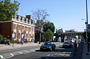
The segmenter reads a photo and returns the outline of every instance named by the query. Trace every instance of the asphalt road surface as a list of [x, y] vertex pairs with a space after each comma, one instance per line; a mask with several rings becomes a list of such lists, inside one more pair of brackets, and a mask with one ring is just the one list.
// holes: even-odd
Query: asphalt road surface
[[71, 59], [73, 56], [73, 48], [62, 48], [58, 46], [55, 51], [43, 51], [37, 50], [34, 52], [27, 54], [26, 54], [15, 56], [11, 58], [8, 59]]
[[[80, 55], [79, 51], [80, 52], [83, 46], [83, 44], [80, 44], [78, 48], [77, 52], [74, 53], [73, 50], [74, 50], [72, 46], [72, 48], [62, 48], [62, 44], [60, 43], [56, 43], [56, 47], [57, 46], [55, 50], [56, 51], [40, 51], [40, 46], [36, 46], [35, 48], [35, 46], [31, 47], [25, 47], [16, 49], [4, 50], [0, 51], [0, 56], [1, 58], [0, 59], [6, 58], [9, 59], [74, 59], [79, 58], [79, 53]], [[2, 56], [3, 56], [3, 57], [2, 58]]]
[[[41, 45], [37, 45], [35, 46], [30, 46], [17, 48], [13, 49], [1, 50], [0, 51], [0, 59], [1, 59], [5, 58], [3, 59], [14, 57], [15, 56], [25, 54], [23, 55], [28, 54], [34, 52], [36, 52], [36, 50], [39, 50], [40, 46]], [[55, 42], [56, 46], [61, 46], [62, 44], [63, 43], [57, 42]]]

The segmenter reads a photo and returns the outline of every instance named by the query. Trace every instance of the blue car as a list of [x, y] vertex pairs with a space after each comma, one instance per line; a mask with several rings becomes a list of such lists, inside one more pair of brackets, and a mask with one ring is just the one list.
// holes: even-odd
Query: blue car
[[56, 46], [53, 42], [45, 42], [44, 45], [43, 44], [40, 48], [41, 52], [43, 50], [48, 50], [52, 51], [55, 50]]

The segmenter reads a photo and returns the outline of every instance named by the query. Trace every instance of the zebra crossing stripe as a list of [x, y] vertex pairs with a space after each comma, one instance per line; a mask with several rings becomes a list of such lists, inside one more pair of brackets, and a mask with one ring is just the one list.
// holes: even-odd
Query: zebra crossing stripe
[[14, 54], [10, 53], [11, 56], [14, 56]]
[[3, 59], [3, 57], [4, 56], [0, 55], [1, 59]]
[[23, 54], [23, 53], [19, 51], [18, 53]]

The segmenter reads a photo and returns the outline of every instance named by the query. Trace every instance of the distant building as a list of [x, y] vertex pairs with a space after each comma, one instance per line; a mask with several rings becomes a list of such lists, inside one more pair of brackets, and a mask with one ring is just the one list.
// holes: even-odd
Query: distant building
[[73, 29], [69, 29], [71, 30], [67, 30], [64, 32], [77, 32]]
[[[55, 38], [56, 37], [55, 41], [59, 41], [64, 42], [64, 41], [69, 39], [70, 40], [73, 38], [78, 39], [82, 39], [83, 38], [82, 33], [84, 32], [80, 32], [73, 30], [75, 29], [68, 30], [67, 29], [64, 33], [62, 29], [58, 29], [60, 30], [56, 30], [56, 33], [54, 33]], [[57, 33], [62, 32], [59, 34]]]
[[[81, 39], [82, 35], [83, 32], [66, 32], [62, 34], [65, 36], [65, 39], [72, 39], [73, 38]], [[77, 37], [78, 37], [79, 38], [77, 38]]]
[[63, 29], [59, 29], [55, 31], [57, 31], [57, 34], [62, 34], [63, 33]]
[[18, 41], [25, 40], [30, 41], [34, 41], [35, 37], [35, 23], [32, 19], [31, 21], [31, 15], [26, 15], [26, 18], [18, 15], [17, 15], [13, 18], [11, 19], [13, 20], [7, 21], [0, 21], [0, 34], [1, 34], [8, 39]]

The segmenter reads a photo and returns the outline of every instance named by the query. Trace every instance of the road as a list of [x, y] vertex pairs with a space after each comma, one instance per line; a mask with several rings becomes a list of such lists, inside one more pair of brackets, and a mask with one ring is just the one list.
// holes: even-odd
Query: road
[[15, 55], [26, 54], [33, 52], [37, 49], [39, 49], [40, 46], [29, 46], [31, 47], [27, 46], [29, 47], [24, 47], [13, 49], [1, 50], [0, 51], [0, 57], [1, 59], [6, 58], [4, 59], [9, 58], [15, 56]]
[[62, 49], [64, 48], [60, 49], [62, 48], [57, 48], [56, 51], [51, 51], [53, 52], [49, 51], [41, 51], [37, 50], [36, 52], [28, 53], [30, 54], [20, 55], [16, 56], [9, 59], [63, 59], [70, 58], [68, 59], [72, 58], [72, 54], [73, 56], [72, 52], [72, 48], [70, 49]]
[[[11, 59], [75, 59], [80, 57], [78, 56], [82, 46], [84, 45], [80, 44], [78, 50], [78, 51], [74, 53], [73, 51], [73, 47], [71, 48], [62, 48], [62, 44], [64, 43], [58, 43], [60, 42], [56, 43], [55, 42], [56, 46], [57, 46], [55, 51], [40, 51], [40, 46], [24, 47], [16, 49], [13, 49], [0, 51], [0, 55], [1, 59], [4, 59], [2, 58], [6, 59], [4, 58]], [[3, 58], [2, 57], [3, 55]]]
[[73, 55], [73, 48], [62, 48], [61, 45], [59, 45], [57, 46], [55, 51], [41, 51], [38, 49], [34, 52], [28, 54], [24, 54], [12, 57], [13, 58], [8, 58], [11, 59], [67, 59], [65, 58], [69, 59], [67, 58], [71, 59]]
[[[32, 46], [34, 45], [31, 46], [23, 47], [11, 49], [4, 50], [0, 50], [0, 59], [3, 59], [4, 57], [4, 59], [13, 57], [17, 55], [23, 54], [27, 54], [32, 52], [36, 52], [34, 51], [39, 49], [41, 45], [36, 45]], [[56, 46], [61, 46], [59, 45], [63, 43], [56, 42], [56, 44], [55, 42]]]

